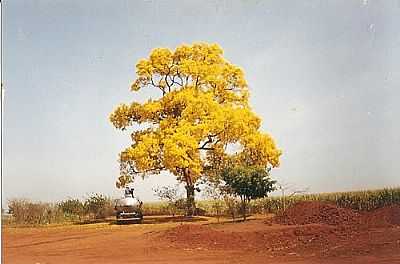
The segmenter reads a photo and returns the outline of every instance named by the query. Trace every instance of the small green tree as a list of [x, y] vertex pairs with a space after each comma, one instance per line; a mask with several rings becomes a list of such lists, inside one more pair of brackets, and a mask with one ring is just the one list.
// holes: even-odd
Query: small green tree
[[257, 166], [237, 166], [232, 168], [227, 168], [223, 171], [222, 175], [222, 179], [226, 184], [226, 190], [230, 193], [234, 195], [239, 197], [241, 201], [241, 205], [242, 209], [243, 219], [246, 220], [246, 215], [247, 209], [249, 202], [253, 199], [266, 197], [268, 193], [275, 190], [274, 186], [276, 182], [270, 178], [269, 169], [266, 170], [265, 168]]

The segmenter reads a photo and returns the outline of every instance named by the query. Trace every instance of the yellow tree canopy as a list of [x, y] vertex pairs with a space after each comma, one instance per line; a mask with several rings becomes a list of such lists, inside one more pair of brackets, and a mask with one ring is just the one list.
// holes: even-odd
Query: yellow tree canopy
[[[158, 94], [157, 99], [150, 99], [143, 103], [135, 102], [119, 105], [110, 116], [110, 120], [117, 129], [124, 130], [131, 126], [139, 127], [131, 134], [132, 145], [120, 153], [121, 175], [116, 186], [122, 186], [131, 181], [133, 176], [139, 173], [146, 174], [156, 174], [165, 170], [171, 172], [188, 185], [192, 185], [202, 175], [215, 175], [227, 162], [244, 162], [248, 164], [274, 167], [278, 166], [281, 152], [276, 146], [272, 137], [259, 131], [261, 120], [251, 109], [248, 102], [249, 93], [243, 70], [223, 58], [223, 50], [216, 44], [196, 43], [192, 45], [181, 45], [173, 51], [166, 48], [153, 49], [148, 59], [140, 59], [136, 66], [137, 77], [130, 90], [152, 89]], [[227, 147], [235, 143], [240, 146], [239, 152], [234, 154], [227, 153]]]

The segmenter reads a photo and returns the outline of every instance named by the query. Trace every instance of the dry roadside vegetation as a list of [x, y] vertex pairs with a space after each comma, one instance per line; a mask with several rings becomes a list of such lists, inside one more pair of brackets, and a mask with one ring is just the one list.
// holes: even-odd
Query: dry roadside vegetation
[[[113, 199], [104, 195], [98, 194], [92, 194], [84, 200], [75, 199], [71, 198], [54, 204], [30, 201], [26, 199], [14, 199], [9, 201], [8, 205], [11, 214], [3, 218], [3, 225], [24, 226], [38, 226], [52, 224], [72, 223], [79, 224], [97, 222], [108, 219], [113, 218], [114, 214], [114, 208]], [[365, 212], [396, 204], [400, 204], [400, 188], [388, 188], [384, 189], [348, 192], [313, 194], [298, 195], [287, 197], [268, 197], [251, 201], [246, 213], [260, 215], [279, 214], [284, 208], [303, 201], [311, 201], [328, 202], [342, 208], [347, 208], [356, 210], [361, 212]], [[242, 214], [241, 210], [240, 202], [236, 199], [232, 197], [220, 197], [220, 199], [201, 200], [196, 202], [196, 207], [201, 209], [201, 215], [215, 217], [228, 217], [234, 220], [239, 220]], [[143, 208], [143, 214], [147, 216], [183, 216], [185, 212], [185, 203], [183, 199], [176, 196], [174, 200], [167, 202], [152, 202], [144, 203]]]
[[101, 194], [92, 194], [83, 200], [69, 198], [69, 199], [56, 203], [33, 202], [27, 199], [11, 199], [8, 203], [8, 216], [3, 215], [3, 224], [17, 226], [40, 226], [52, 224], [80, 223], [91, 222], [98, 220], [105, 219], [114, 215], [114, 201], [110, 198]]

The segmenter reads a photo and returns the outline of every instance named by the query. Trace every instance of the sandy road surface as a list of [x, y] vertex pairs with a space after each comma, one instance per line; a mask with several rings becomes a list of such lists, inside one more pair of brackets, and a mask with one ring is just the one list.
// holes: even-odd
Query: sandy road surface
[[[3, 227], [2, 233], [3, 245], [3, 263], [23, 264], [30, 263], [36, 264], [63, 263], [206, 263], [350, 263], [400, 263], [400, 227], [354, 231], [341, 230], [338, 236], [331, 227], [310, 225], [299, 227], [295, 226], [267, 225], [264, 220], [260, 219], [242, 223], [214, 224], [209, 221], [202, 221], [191, 223], [169, 222], [165, 223], [133, 225], [117, 225], [108, 223], [57, 227], [33, 228], [13, 228]], [[148, 218], [144, 223], [152, 223]], [[271, 251], [273, 247], [280, 251]]]

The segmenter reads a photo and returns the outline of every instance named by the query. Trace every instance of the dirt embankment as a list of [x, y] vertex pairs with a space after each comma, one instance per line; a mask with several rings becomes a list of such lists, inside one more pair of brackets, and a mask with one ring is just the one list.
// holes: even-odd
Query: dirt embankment
[[365, 215], [363, 219], [363, 223], [368, 226], [371, 227], [375, 227], [396, 226], [400, 226], [400, 204], [396, 204], [386, 207], [380, 208], [376, 210], [366, 214]]
[[358, 211], [346, 208], [340, 208], [333, 204], [320, 202], [299, 202], [274, 218], [273, 222], [280, 224], [293, 225], [320, 224], [324, 224], [338, 226], [348, 226], [368, 228], [377, 227], [387, 227], [400, 225], [400, 204], [397, 204], [385, 207], [369, 212], [358, 212]]
[[163, 233], [161, 239], [179, 248], [196, 249], [242, 250], [256, 252], [264, 252], [272, 256], [310, 256], [329, 257], [366, 255], [372, 252], [379, 253], [395, 251], [400, 252], [400, 205], [391, 206], [367, 213], [360, 213], [351, 209], [339, 208], [332, 204], [316, 202], [301, 202], [288, 209], [282, 214], [269, 221], [263, 221], [258, 225], [264, 225], [253, 230], [244, 224], [241, 226], [236, 224], [238, 229], [242, 228], [239, 233], [230, 228], [213, 228], [212, 226], [182, 225], [173, 228]]
[[315, 202], [299, 202], [285, 211], [274, 219], [275, 222], [281, 224], [297, 225], [314, 224], [342, 225], [356, 225], [361, 223], [361, 215], [357, 212], [350, 209], [340, 208], [334, 205], [329, 203]]

